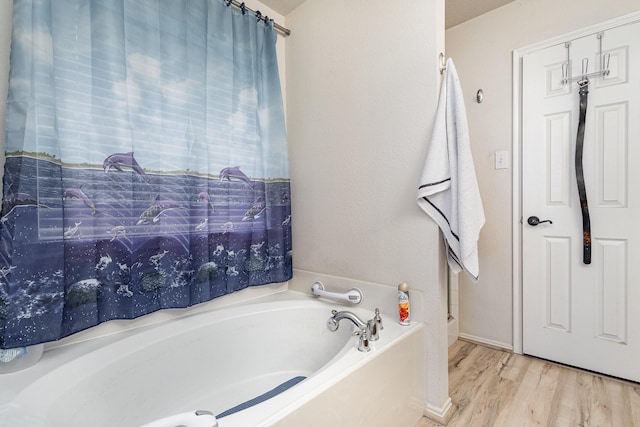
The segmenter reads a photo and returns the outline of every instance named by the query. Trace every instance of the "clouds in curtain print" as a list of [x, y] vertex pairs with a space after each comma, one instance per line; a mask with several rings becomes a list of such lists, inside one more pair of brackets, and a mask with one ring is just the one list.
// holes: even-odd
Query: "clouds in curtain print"
[[[19, 120], [7, 124], [7, 151], [47, 152], [67, 163], [87, 163], [99, 165], [110, 153], [134, 151], [137, 160], [145, 169], [167, 171], [188, 170], [215, 175], [225, 167], [242, 165], [244, 172], [254, 178], [285, 178], [289, 177], [283, 110], [275, 55], [265, 53], [275, 49], [275, 31], [227, 8], [221, 0], [174, 1], [118, 0], [16, 0], [13, 20], [29, 22], [28, 30], [14, 32], [8, 109], [19, 110], [28, 126], [23, 132]], [[33, 15], [33, 2], [43, 2], [49, 5], [49, 14]], [[268, 69], [268, 82], [255, 82], [256, 68]], [[121, 16], [126, 8], [128, 16], [123, 26]], [[230, 34], [250, 34], [237, 36], [235, 43]], [[266, 160], [260, 153], [271, 153]], [[256, 56], [249, 51], [265, 52]]]

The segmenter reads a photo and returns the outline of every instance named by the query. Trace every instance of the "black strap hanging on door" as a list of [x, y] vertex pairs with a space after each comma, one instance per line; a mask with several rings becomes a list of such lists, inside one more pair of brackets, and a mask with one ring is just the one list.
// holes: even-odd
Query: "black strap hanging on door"
[[580, 109], [579, 114], [579, 120], [577, 133], [575, 157], [575, 167], [578, 190], [582, 215], [583, 231], [583, 264], [591, 264], [591, 236], [590, 219], [586, 191], [583, 170], [583, 148], [585, 128], [585, 123], [589, 80], [586, 78], [578, 82], [579, 88], [579, 105]]

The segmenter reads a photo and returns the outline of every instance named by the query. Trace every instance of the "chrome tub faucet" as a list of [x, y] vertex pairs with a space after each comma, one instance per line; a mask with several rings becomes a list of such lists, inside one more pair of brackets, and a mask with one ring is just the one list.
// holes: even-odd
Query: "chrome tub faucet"
[[379, 339], [379, 329], [382, 329], [382, 320], [380, 317], [378, 308], [376, 311], [376, 316], [372, 319], [366, 322], [362, 321], [355, 313], [348, 311], [340, 311], [332, 310], [332, 316], [328, 319], [327, 324], [328, 328], [332, 331], [336, 331], [339, 327], [339, 322], [344, 319], [351, 321], [358, 329], [353, 335], [359, 336], [358, 350], [364, 352], [370, 351], [369, 341], [374, 341]]

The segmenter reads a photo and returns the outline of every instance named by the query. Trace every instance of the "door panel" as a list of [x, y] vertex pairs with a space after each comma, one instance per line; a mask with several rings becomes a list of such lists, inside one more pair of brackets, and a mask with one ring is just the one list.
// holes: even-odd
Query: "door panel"
[[[523, 56], [522, 121], [522, 172], [523, 336], [524, 353], [640, 382], [640, 309], [640, 273], [640, 226], [636, 222], [640, 212], [640, 23], [634, 23], [607, 30], [603, 37], [604, 52], [610, 54], [608, 77], [590, 79], [583, 156], [583, 165], [591, 222], [592, 244], [592, 263], [586, 266], [582, 261], [582, 220], [574, 167], [579, 100], [577, 83], [562, 84], [562, 65], [566, 60], [567, 51], [563, 43]], [[582, 58], [589, 58], [589, 73], [600, 69], [596, 34], [570, 42], [570, 67], [573, 77], [581, 74]], [[526, 219], [533, 215], [552, 222], [529, 226]]]

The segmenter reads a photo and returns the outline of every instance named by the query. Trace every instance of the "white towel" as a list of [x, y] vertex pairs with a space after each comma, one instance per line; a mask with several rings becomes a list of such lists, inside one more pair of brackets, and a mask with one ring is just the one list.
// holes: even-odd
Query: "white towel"
[[477, 245], [480, 231], [485, 221], [483, 208], [477, 182], [470, 144], [466, 113], [461, 86], [452, 60], [448, 59], [446, 65], [446, 75], [442, 83], [433, 131], [419, 188], [417, 201], [419, 206], [437, 223], [442, 231], [447, 247], [449, 266], [455, 274], [464, 269], [473, 281], [477, 282], [479, 274], [478, 252]]

